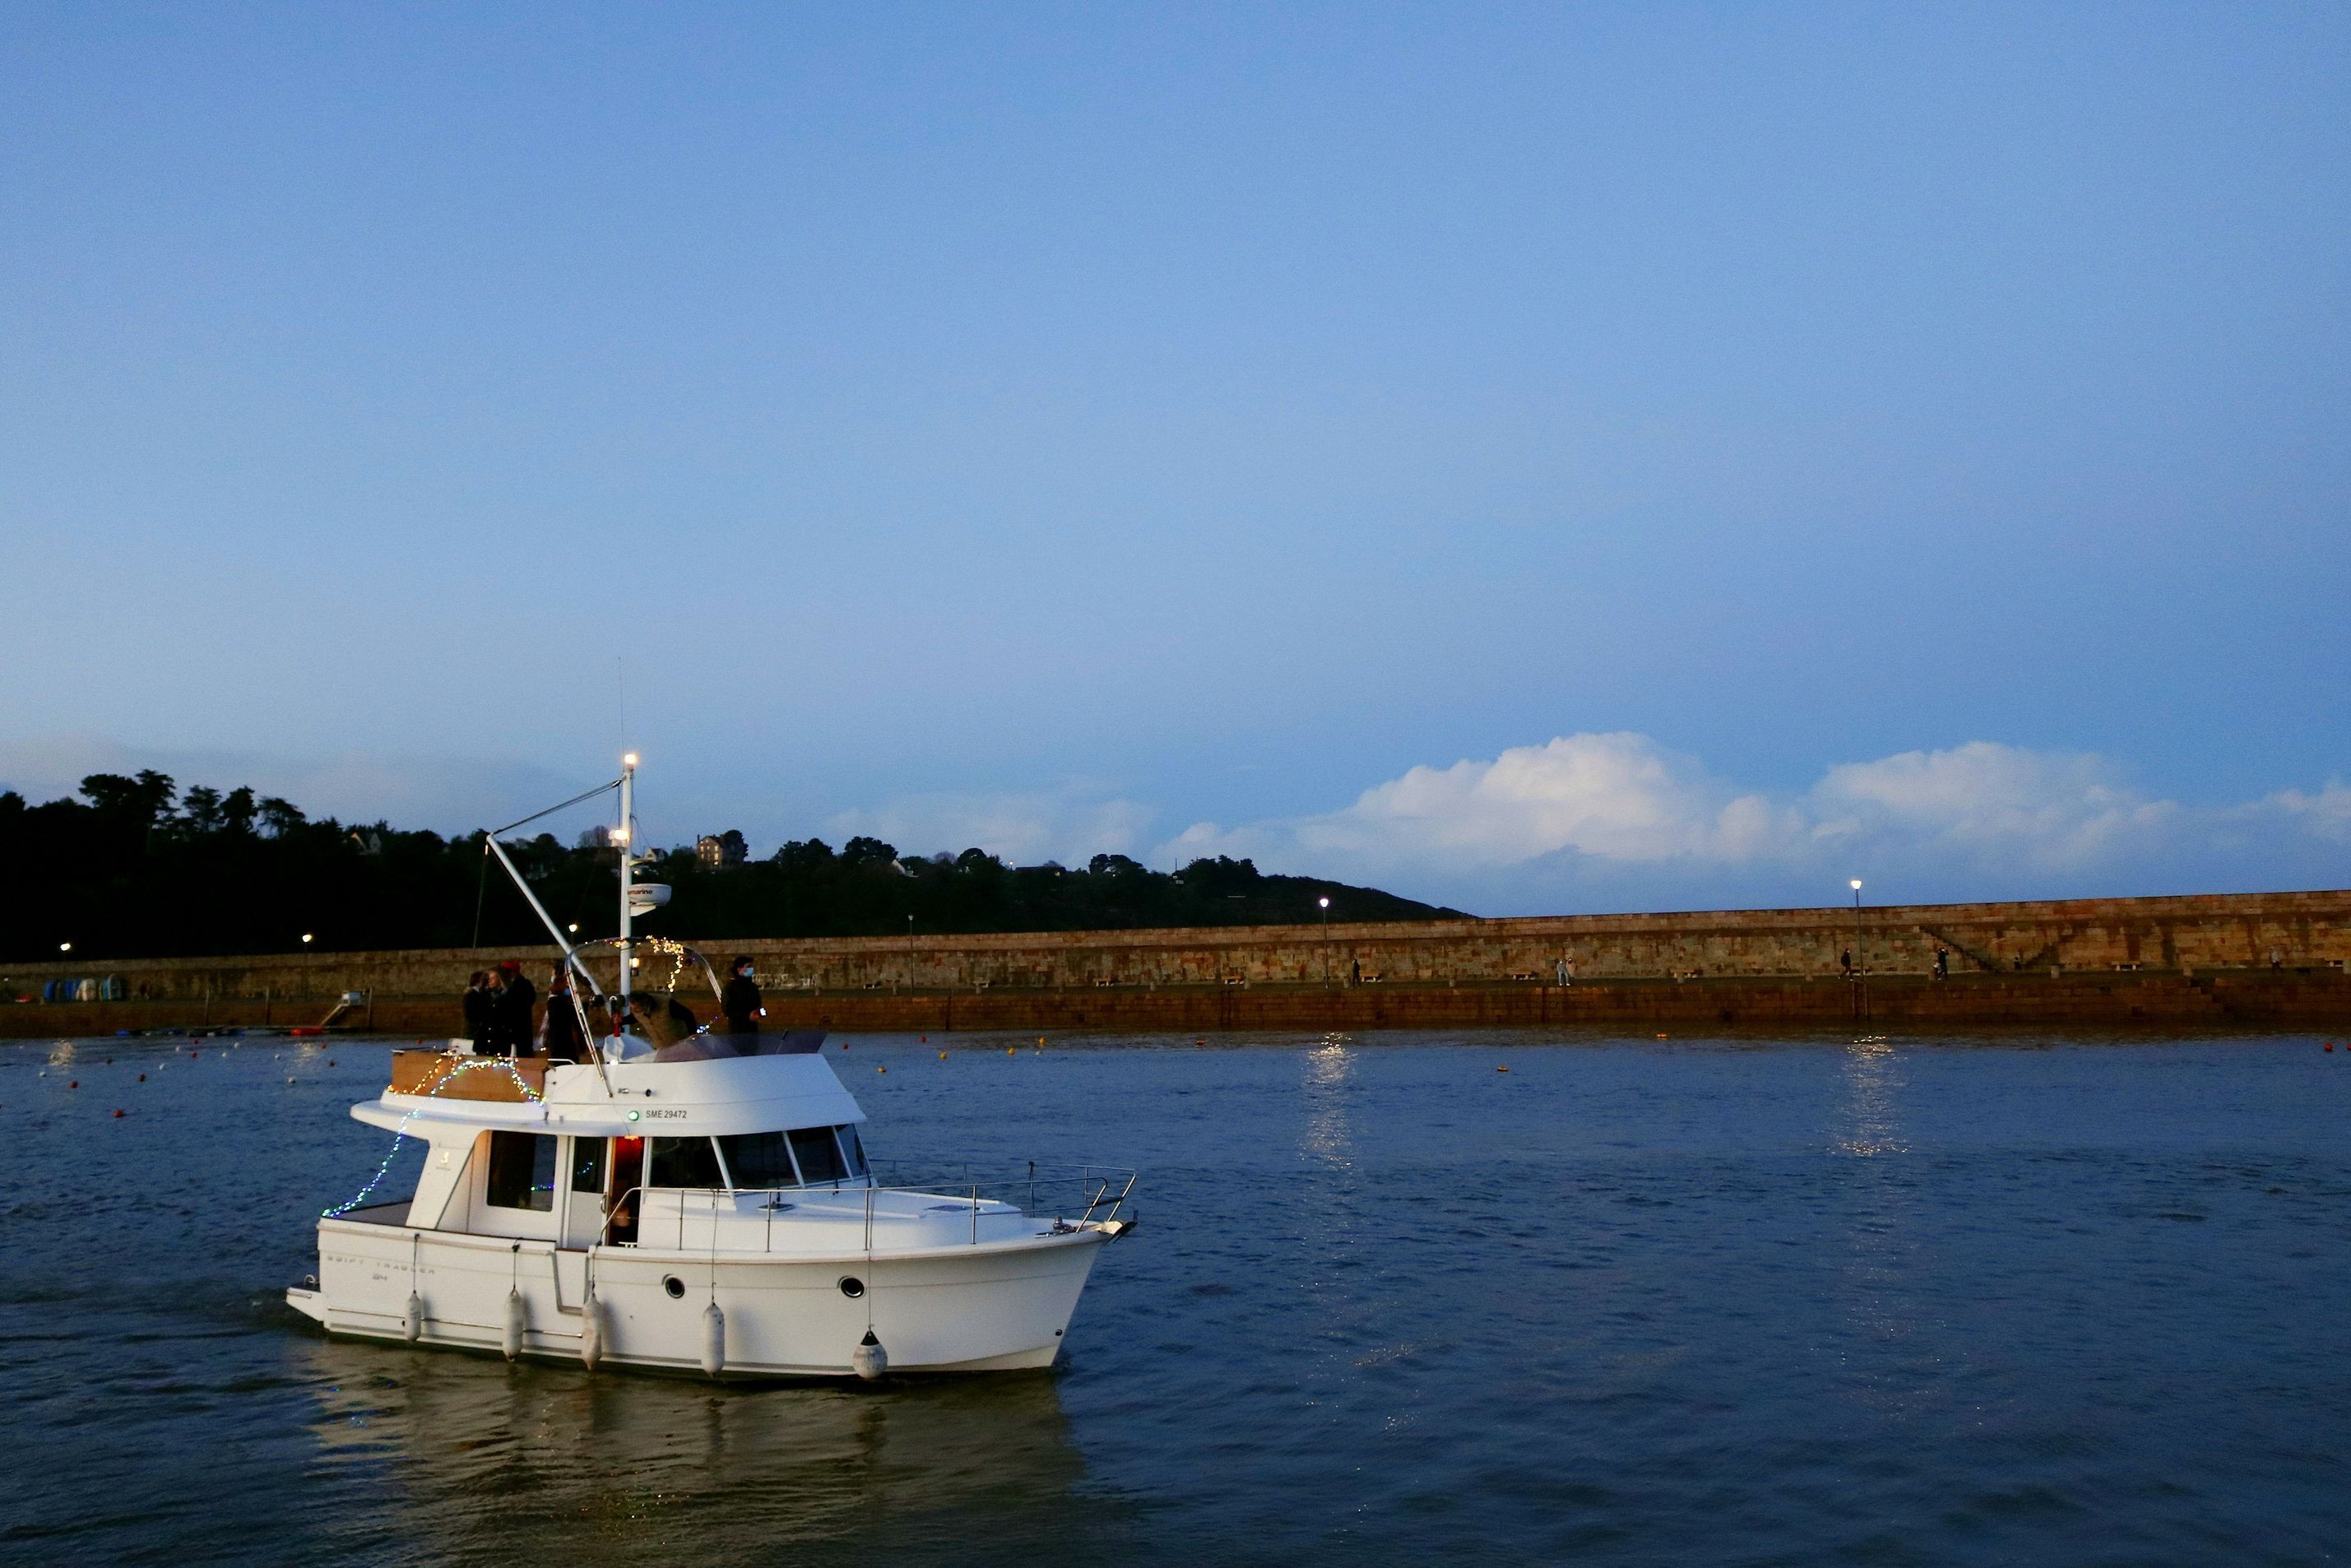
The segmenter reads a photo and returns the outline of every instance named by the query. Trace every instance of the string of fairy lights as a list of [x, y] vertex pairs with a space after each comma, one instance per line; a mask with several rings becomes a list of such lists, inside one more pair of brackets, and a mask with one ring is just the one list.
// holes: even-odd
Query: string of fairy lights
[[[544, 1100], [507, 1059], [458, 1059], [416, 1095], [430, 1099], [465, 1072], [482, 1070], [504, 1071], [528, 1102], [544, 1105]], [[320, 1211], [323, 1218], [340, 1218], [365, 1204], [391, 1171], [406, 1142], [408, 1124], [419, 1112], [412, 1109], [402, 1117], [393, 1144], [371, 1178], [350, 1200]], [[635, 944], [672, 961], [669, 975], [655, 990], [673, 991], [695, 951], [681, 941], [664, 936], [637, 937]]]
[[670, 957], [673, 967], [666, 978], [658, 986], [645, 988], [674, 992], [689, 957], [693, 956], [693, 950], [683, 943], [672, 938], [657, 936], [633, 938], [637, 946], [653, 949], [656, 954]]
[[[511, 1078], [527, 1101], [544, 1105], [543, 1097], [526, 1081], [509, 1060], [495, 1059], [458, 1059], [417, 1094], [422, 1099], [437, 1095], [443, 1088], [465, 1072], [482, 1070], [502, 1070]], [[404, 1114], [395, 1133], [395, 1141], [372, 1176], [350, 1201], [321, 1210], [321, 1218], [340, 1218], [365, 1205], [381, 1181], [388, 1176], [408, 1137], [406, 1127], [419, 1111], [413, 1109]]]

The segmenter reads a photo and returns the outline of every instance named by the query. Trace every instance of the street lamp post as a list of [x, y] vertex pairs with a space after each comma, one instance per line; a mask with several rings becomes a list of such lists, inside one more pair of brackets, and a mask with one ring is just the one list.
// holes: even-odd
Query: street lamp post
[[1326, 989], [1330, 988], [1331, 981], [1330, 956], [1328, 936], [1328, 921], [1331, 900], [1326, 894], [1318, 899], [1322, 928], [1322, 952], [1323, 983]]
[[1865, 953], [1863, 946], [1861, 904], [1862, 878], [1852, 878], [1850, 882], [1855, 905], [1855, 1013], [1865, 1023], [1868, 1019]]

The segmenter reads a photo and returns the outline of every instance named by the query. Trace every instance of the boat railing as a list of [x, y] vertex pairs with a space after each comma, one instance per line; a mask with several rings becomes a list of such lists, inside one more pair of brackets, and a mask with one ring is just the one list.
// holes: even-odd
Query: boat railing
[[[969, 1207], [969, 1245], [978, 1243], [980, 1218], [995, 1204], [1036, 1219], [1050, 1214], [1055, 1230], [1067, 1233], [1116, 1218], [1130, 1200], [1137, 1176], [1134, 1170], [1092, 1166], [1055, 1166], [1029, 1163], [993, 1176], [974, 1176], [968, 1169], [935, 1179], [904, 1179], [886, 1167], [897, 1162], [875, 1162], [875, 1176], [823, 1185], [764, 1188], [653, 1188], [677, 1195], [675, 1247], [686, 1250], [688, 1221], [706, 1222], [714, 1241], [721, 1214], [740, 1218], [744, 1199], [756, 1199], [763, 1223], [761, 1251], [773, 1251], [775, 1217], [816, 1196], [850, 1196], [861, 1207], [865, 1249], [872, 1249], [878, 1203], [887, 1194], [938, 1198]], [[649, 1189], [641, 1184], [626, 1190], [610, 1206], [599, 1242], [610, 1245], [613, 1228], [622, 1216], [634, 1212], [638, 1235], [643, 1234]]]

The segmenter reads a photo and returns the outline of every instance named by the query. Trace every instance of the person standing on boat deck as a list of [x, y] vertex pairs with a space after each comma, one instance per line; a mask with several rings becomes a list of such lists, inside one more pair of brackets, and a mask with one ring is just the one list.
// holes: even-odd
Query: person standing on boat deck
[[726, 1019], [727, 1032], [734, 1034], [751, 1034], [758, 1031], [760, 1019], [766, 1016], [760, 991], [756, 983], [756, 972], [753, 960], [747, 956], [737, 956], [730, 967], [730, 977], [722, 991], [721, 1009]]
[[568, 966], [559, 963], [551, 974], [539, 1039], [540, 1054], [548, 1058], [578, 1061], [587, 1060], [585, 1042], [570, 988], [570, 977]]
[[500, 964], [499, 982], [493, 1010], [499, 1053], [519, 1057], [530, 1055], [533, 1050], [533, 1017], [537, 998], [534, 986], [523, 976], [518, 962], [510, 959]]
[[505, 995], [507, 977], [504, 966], [500, 965], [487, 971], [483, 1032], [475, 1037], [475, 1053], [495, 1056], [505, 1055], [507, 1051]]
[[474, 1054], [492, 1054], [491, 995], [488, 989], [488, 977], [486, 972], [477, 970], [471, 973], [462, 1004], [465, 1036]]

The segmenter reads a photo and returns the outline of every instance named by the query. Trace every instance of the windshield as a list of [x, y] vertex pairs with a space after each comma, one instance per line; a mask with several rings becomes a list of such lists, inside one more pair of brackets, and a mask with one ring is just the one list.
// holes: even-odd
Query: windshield
[[863, 1155], [853, 1126], [809, 1128], [721, 1136], [716, 1139], [736, 1190], [758, 1190], [830, 1183], [860, 1177], [867, 1174]]
[[785, 1134], [779, 1131], [747, 1134], [723, 1135], [717, 1139], [735, 1188], [756, 1190], [799, 1186]]

